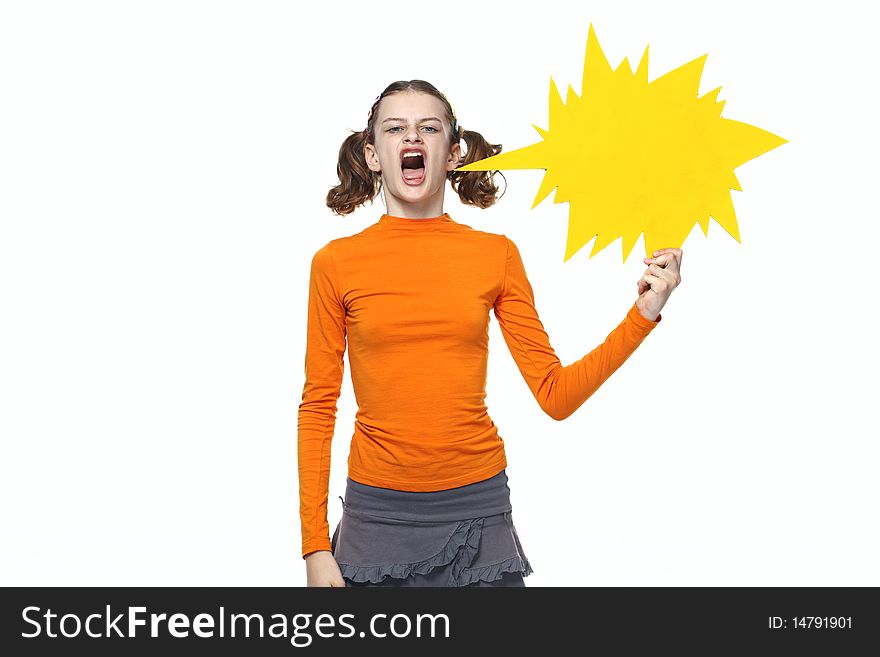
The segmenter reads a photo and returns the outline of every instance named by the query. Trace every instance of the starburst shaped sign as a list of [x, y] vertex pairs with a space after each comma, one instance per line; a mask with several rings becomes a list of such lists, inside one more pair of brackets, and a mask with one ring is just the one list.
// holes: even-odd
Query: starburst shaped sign
[[725, 101], [716, 101], [720, 87], [698, 98], [698, 90], [706, 54], [648, 83], [648, 47], [634, 74], [626, 58], [614, 71], [603, 53], [591, 24], [589, 29], [582, 83], [582, 97], [577, 96], [569, 84], [565, 105], [551, 77], [548, 131], [533, 125], [544, 141], [459, 167], [457, 171], [489, 171], [505, 169], [546, 169], [532, 208], [536, 207], [555, 187], [554, 203], [570, 203], [565, 261], [595, 237], [590, 258], [621, 236], [624, 262], [642, 233], [648, 258], [659, 248], [680, 247], [697, 221], [707, 237], [710, 215], [737, 241], [741, 241], [729, 190], [742, 191], [733, 171], [738, 166], [788, 141], [762, 129], [720, 116]]

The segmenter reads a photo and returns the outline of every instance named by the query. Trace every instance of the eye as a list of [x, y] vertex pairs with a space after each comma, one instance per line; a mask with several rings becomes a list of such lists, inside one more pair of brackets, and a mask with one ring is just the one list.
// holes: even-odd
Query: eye
[[[396, 130], [401, 129], [403, 128], [399, 126], [395, 126], [388, 129], [389, 130], [386, 131], [390, 133], [395, 131]], [[434, 132], [435, 133], [439, 132], [440, 131], [436, 128], [432, 126], [425, 126], [425, 128]]]

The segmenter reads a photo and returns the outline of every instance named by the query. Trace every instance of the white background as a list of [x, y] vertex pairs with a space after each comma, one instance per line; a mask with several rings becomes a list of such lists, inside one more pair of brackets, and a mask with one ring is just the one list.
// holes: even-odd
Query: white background
[[[878, 215], [875, 27], [858, 10], [864, 3], [701, 2], [372, 2], [5, 2], [0, 10], [0, 430], [2, 441], [0, 576], [4, 585], [304, 585], [296, 463], [297, 413], [303, 386], [308, 275], [311, 255], [330, 239], [362, 230], [385, 211], [381, 198], [341, 220], [324, 205], [342, 139], [365, 126], [367, 109], [385, 86], [398, 79], [426, 78], [448, 95], [462, 124], [510, 150], [538, 141], [532, 123], [546, 128], [549, 81], [579, 93], [589, 22], [613, 67], [626, 57], [635, 65], [648, 44], [650, 80], [708, 52], [699, 94], [722, 87], [723, 117], [756, 125], [790, 141], [736, 169], [743, 191], [732, 191], [742, 244], [713, 221], [707, 239], [696, 225], [683, 246], [682, 283], [663, 310], [663, 321], [618, 372], [571, 417], [559, 423], [540, 412], [492, 320], [487, 404], [505, 442], [516, 526], [535, 571], [526, 585], [880, 585], [876, 412]], [[623, 264], [619, 240], [591, 259], [589, 245], [563, 263], [568, 206], [547, 199], [530, 211], [544, 171], [505, 171], [509, 189], [495, 208], [467, 208], [448, 192], [444, 209], [461, 223], [510, 236], [520, 246], [542, 320], [564, 365], [602, 343], [635, 300], [643, 242]], [[339, 520], [355, 406], [347, 360], [332, 456], [329, 527]]]

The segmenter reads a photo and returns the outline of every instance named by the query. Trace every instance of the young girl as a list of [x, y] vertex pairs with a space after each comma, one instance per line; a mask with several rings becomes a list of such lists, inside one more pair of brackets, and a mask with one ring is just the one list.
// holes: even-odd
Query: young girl
[[[536, 311], [533, 295], [518, 248], [506, 235], [479, 231], [458, 222], [442, 210], [447, 180], [464, 203], [485, 209], [497, 201], [492, 172], [454, 172], [457, 167], [501, 152], [476, 132], [462, 129], [444, 95], [426, 81], [395, 81], [381, 93], [368, 114], [366, 130], [348, 136], [340, 148], [337, 172], [341, 183], [328, 193], [327, 204], [336, 214], [345, 215], [383, 191], [387, 212], [358, 234], [332, 240], [316, 252], [311, 262], [304, 386], [298, 419], [298, 454], [302, 553], [307, 565], [307, 586], [522, 586], [532, 569], [513, 524], [503, 439], [485, 407], [489, 309], [493, 311], [517, 366], [541, 408], [558, 421], [570, 416], [628, 357], [662, 319], [658, 313], [679, 281], [680, 249], [664, 249], [659, 257], [644, 260], [649, 265], [639, 282], [639, 297], [604, 343], [576, 362], [561, 366]], [[341, 518], [331, 539], [327, 517], [331, 446], [347, 339], [357, 410]], [[468, 144], [462, 159], [460, 139]]]

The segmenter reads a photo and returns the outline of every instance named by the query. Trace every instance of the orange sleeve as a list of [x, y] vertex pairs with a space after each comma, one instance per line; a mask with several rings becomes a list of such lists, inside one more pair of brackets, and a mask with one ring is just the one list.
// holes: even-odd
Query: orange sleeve
[[344, 354], [346, 346], [345, 311], [341, 298], [338, 278], [328, 243], [314, 255], [311, 265], [308, 300], [307, 338], [305, 362], [305, 381], [298, 413], [298, 460], [300, 511], [303, 557], [314, 550], [331, 550], [327, 512], [328, 503], [331, 447], [344, 368]]
[[654, 322], [642, 317], [634, 303], [621, 323], [609, 334], [604, 342], [576, 362], [563, 366], [552, 347], [536, 310], [533, 293], [518, 248], [512, 240], [507, 238], [506, 266], [502, 288], [494, 304], [494, 312], [507, 345], [522, 375], [541, 408], [555, 420], [564, 420], [576, 410], [624, 363], [662, 318], [659, 314]]

